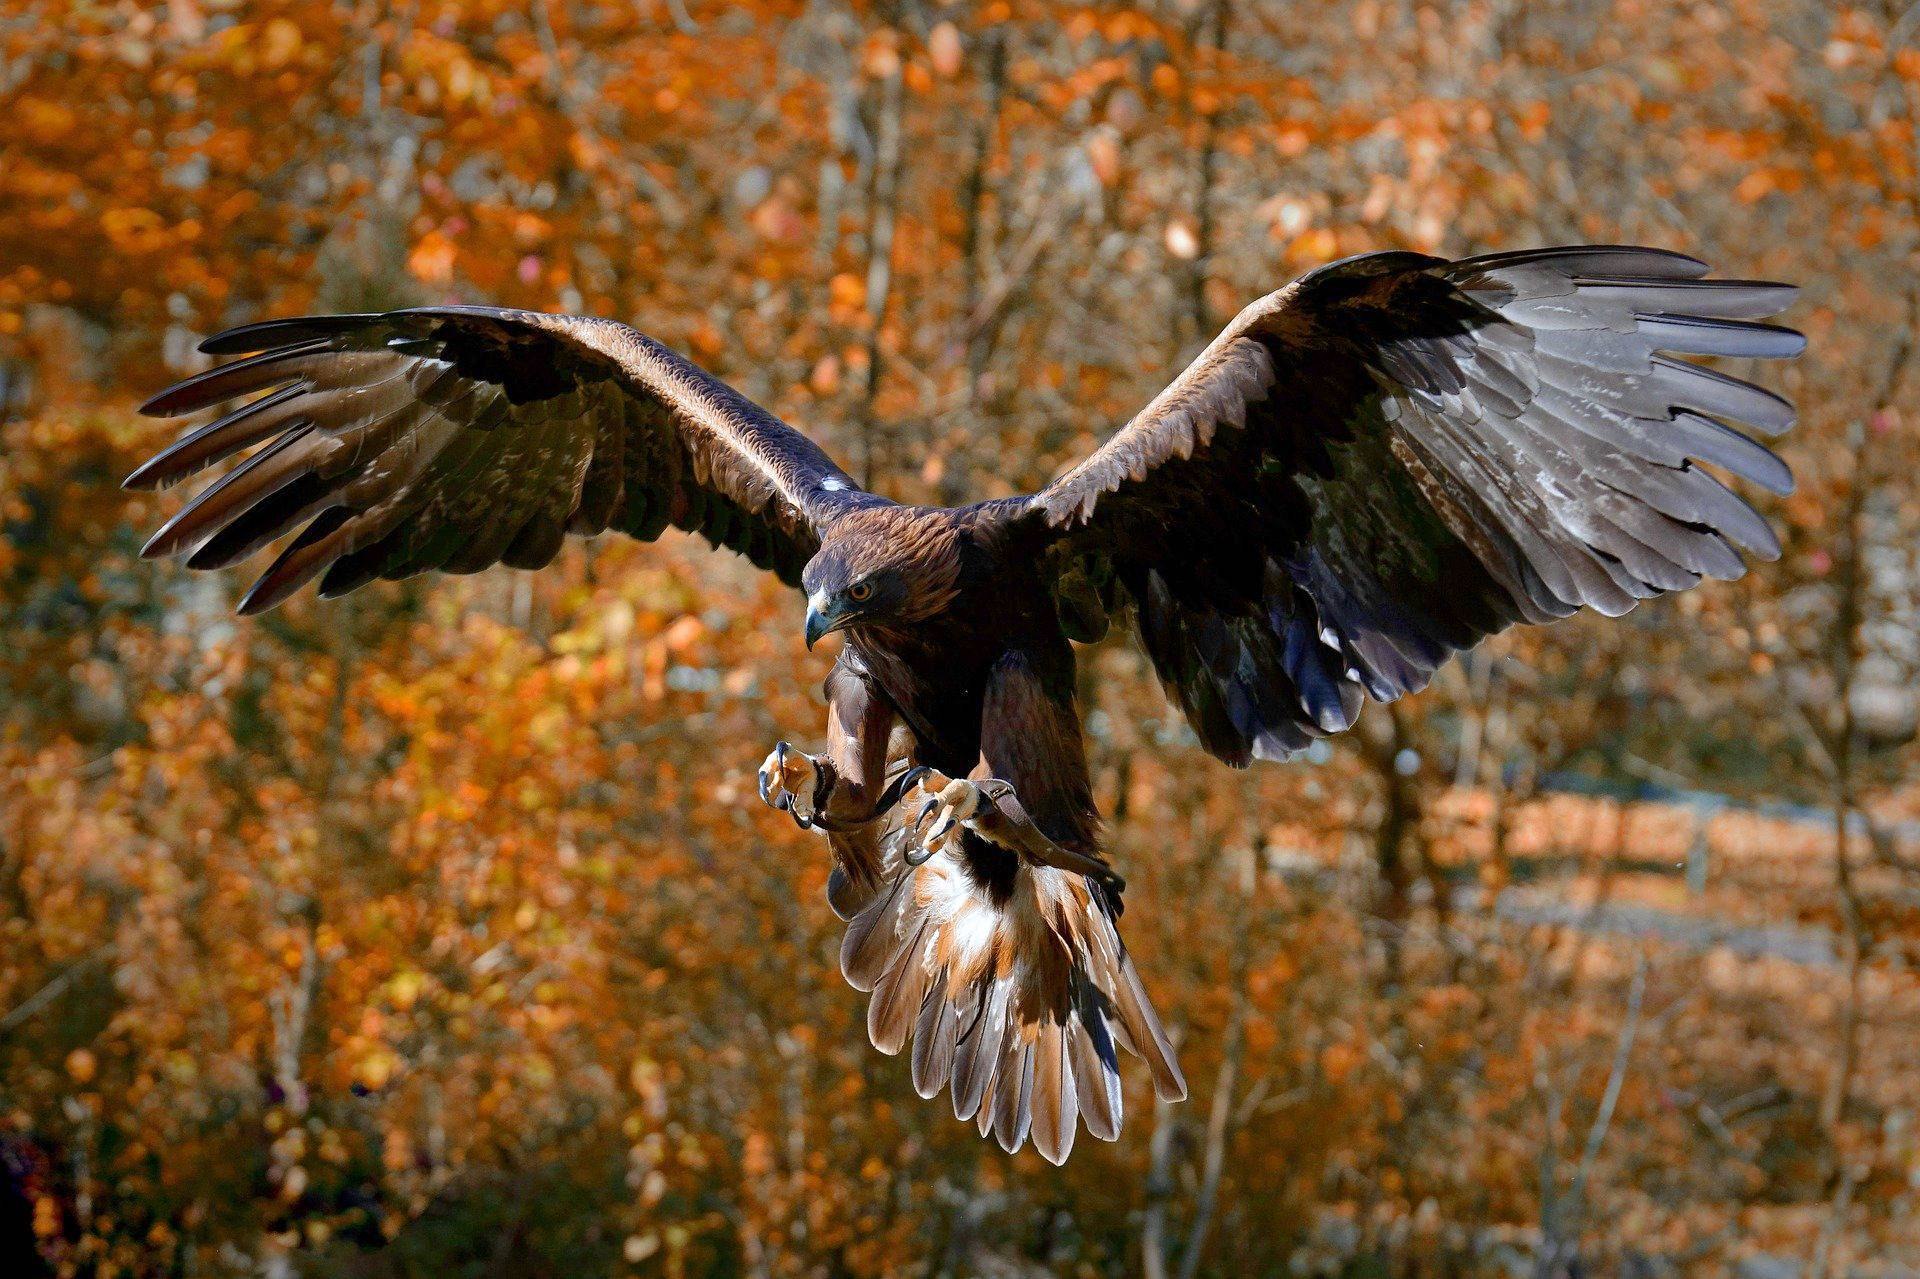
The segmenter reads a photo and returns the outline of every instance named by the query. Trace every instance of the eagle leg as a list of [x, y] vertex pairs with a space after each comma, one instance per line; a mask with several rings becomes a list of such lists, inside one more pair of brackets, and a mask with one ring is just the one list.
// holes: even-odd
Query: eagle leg
[[1011, 784], [995, 777], [976, 781], [953, 778], [923, 766], [907, 775], [902, 799], [910, 805], [918, 798], [919, 806], [904, 826], [911, 844], [903, 856], [908, 865], [916, 867], [954, 843], [965, 828], [998, 845], [1013, 850], [1031, 862], [1089, 876], [1117, 895], [1124, 890], [1125, 880], [1099, 858], [1062, 847], [1040, 830], [1023, 808]]

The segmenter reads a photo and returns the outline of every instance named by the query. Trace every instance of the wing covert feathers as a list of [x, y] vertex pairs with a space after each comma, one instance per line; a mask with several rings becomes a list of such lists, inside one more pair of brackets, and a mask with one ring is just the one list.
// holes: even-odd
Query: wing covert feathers
[[322, 595], [339, 595], [371, 580], [429, 571], [474, 572], [498, 562], [530, 569], [550, 561], [568, 532], [592, 535], [612, 526], [649, 541], [670, 524], [737, 551], [793, 583], [818, 544], [818, 524], [864, 495], [816, 445], [729, 387], [639, 332], [609, 321], [475, 307], [436, 307], [387, 314], [314, 317], [249, 325], [208, 339], [203, 351], [245, 355], [160, 392], [142, 410], [161, 417], [192, 413], [256, 395], [159, 452], [125, 481], [133, 488], [167, 487], [246, 450], [259, 449], [197, 496], [146, 544], [148, 556], [186, 554], [193, 568], [225, 567], [302, 528], [242, 600], [243, 613], [269, 608], [317, 577]]
[[1626, 246], [1583, 246], [1491, 255], [1455, 262], [1404, 252], [1374, 254], [1327, 266], [1248, 307], [1133, 421], [1024, 508], [1051, 530], [1065, 616], [1130, 611], [1160, 678], [1209, 751], [1234, 764], [1290, 754], [1352, 723], [1364, 695], [1387, 701], [1423, 687], [1446, 658], [1517, 622], [1544, 623], [1586, 608], [1617, 615], [1643, 599], [1744, 572], [1743, 553], [1773, 559], [1780, 547], [1768, 523], [1707, 468], [1782, 494], [1793, 487], [1787, 466], [1741, 428], [1772, 436], [1792, 424], [1793, 406], [1775, 393], [1683, 358], [1777, 359], [1800, 353], [1801, 335], [1761, 321], [1791, 303], [1795, 290], [1779, 283], [1706, 278], [1706, 265], [1683, 255]]
[[999, 892], [977, 879], [964, 857], [942, 851], [917, 868], [892, 859], [890, 875], [848, 924], [841, 952], [842, 972], [855, 988], [869, 993], [868, 1030], [875, 1048], [894, 1056], [910, 1043], [913, 1086], [924, 1099], [949, 1091], [956, 1119], [972, 1121], [1010, 1153], [1031, 1139], [1042, 1156], [1058, 1165], [1068, 1157], [1080, 1126], [1103, 1141], [1116, 1139], [1124, 1117], [1117, 1049], [1124, 1047], [1146, 1060], [1160, 1096], [1181, 1099], [1187, 1090], [1177, 1060], [1121, 940], [1103, 893], [1081, 875], [1023, 862]]

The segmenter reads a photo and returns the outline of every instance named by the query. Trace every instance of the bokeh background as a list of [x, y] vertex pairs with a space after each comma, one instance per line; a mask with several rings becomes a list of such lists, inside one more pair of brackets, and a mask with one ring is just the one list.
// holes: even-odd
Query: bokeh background
[[[1914, 776], [1920, 249], [1920, 11], [1903, 0], [1147, 0], [1131, 5], [750, 0], [3, 0], [0, 31], [0, 1272], [97, 1276], [1042, 1275], [1895, 1276], [1920, 1268], [1920, 780]], [[800, 425], [892, 496], [945, 502], [1035, 488], [1129, 416], [1241, 305], [1328, 258], [1388, 246], [1449, 253], [1579, 240], [1646, 242], [1700, 253], [1727, 274], [1798, 280], [1811, 354], [1768, 378], [1800, 402], [1793, 497], [1760, 501], [1787, 546], [1781, 562], [1630, 615], [1508, 636], [1307, 762], [1235, 774], [1202, 756], [1124, 642], [1083, 653], [1086, 719], [1142, 972], [1181, 1042], [1193, 1099], [1158, 1108], [1134, 1071], [1119, 1143], [1082, 1142], [1064, 1171], [985, 1145], [866, 1045], [861, 999], [838, 977], [823, 846], [757, 804], [751, 769], [777, 736], [817, 741], [825, 660], [802, 650], [797, 600], [745, 566], [689, 541], [573, 544], [549, 571], [408, 583], [236, 623], [240, 574], [192, 578], [134, 553], [179, 495], [123, 495], [116, 481], [170, 432], [130, 406], [200, 363], [198, 337], [260, 316], [460, 298], [619, 317], [678, 347]]]

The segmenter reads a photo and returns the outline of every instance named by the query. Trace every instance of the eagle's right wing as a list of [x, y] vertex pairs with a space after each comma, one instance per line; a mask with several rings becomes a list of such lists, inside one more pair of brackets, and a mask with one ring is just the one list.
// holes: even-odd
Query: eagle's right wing
[[145, 555], [185, 554], [194, 568], [226, 567], [304, 525], [240, 602], [243, 614], [269, 609], [318, 576], [323, 596], [339, 595], [369, 581], [430, 571], [473, 572], [499, 562], [530, 568], [547, 564], [568, 532], [590, 535], [611, 527], [649, 541], [670, 524], [735, 550], [794, 585], [819, 542], [819, 528], [841, 510], [869, 499], [815, 443], [682, 357], [629, 327], [605, 320], [479, 307], [450, 307], [272, 321], [228, 331], [202, 344], [209, 354], [252, 354], [175, 385], [142, 406], [152, 416], [192, 413], [245, 395], [258, 397], [175, 442], [128, 477], [128, 487], [164, 487], [248, 448], [265, 445], [202, 492], [150, 539]]

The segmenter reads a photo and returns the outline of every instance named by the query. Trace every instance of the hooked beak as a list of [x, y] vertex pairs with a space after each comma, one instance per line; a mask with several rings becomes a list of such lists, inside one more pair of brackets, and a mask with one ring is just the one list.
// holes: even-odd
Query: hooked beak
[[805, 641], [810, 651], [820, 639], [840, 627], [845, 618], [830, 600], [817, 596], [810, 600], [805, 619]]

